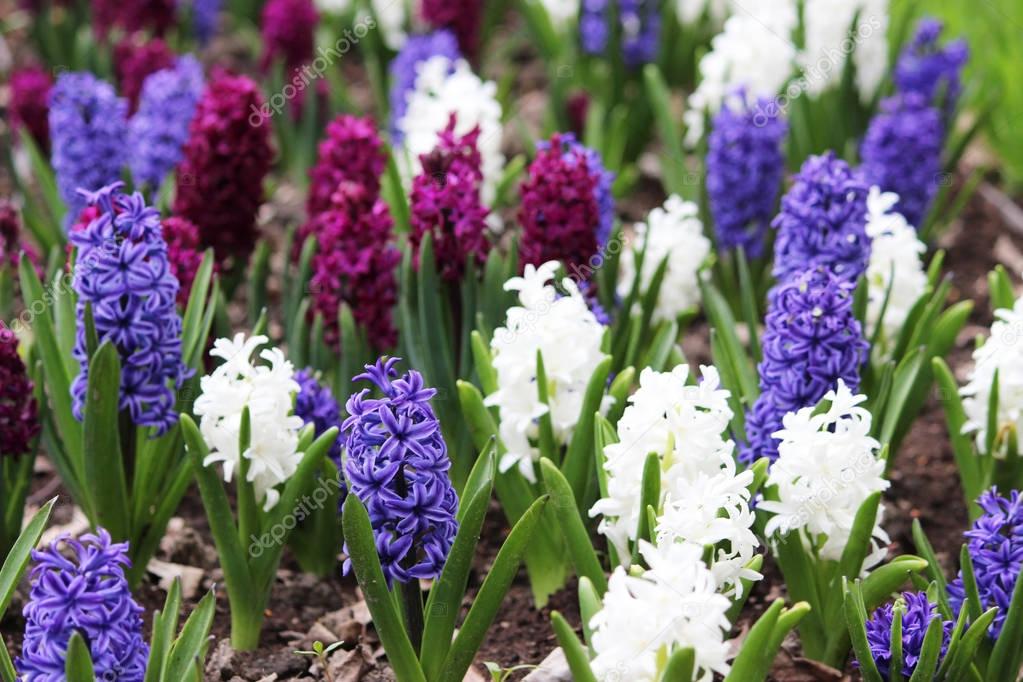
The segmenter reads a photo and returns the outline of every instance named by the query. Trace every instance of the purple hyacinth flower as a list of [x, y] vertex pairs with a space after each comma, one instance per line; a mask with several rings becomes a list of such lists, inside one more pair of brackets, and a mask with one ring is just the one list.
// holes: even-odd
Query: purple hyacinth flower
[[[940, 618], [936, 605], [931, 603], [925, 593], [905, 592], [902, 596], [905, 607], [902, 617], [902, 655], [903, 663], [901, 671], [904, 679], [909, 679], [915, 671], [920, 658], [927, 629], [934, 618]], [[876, 610], [866, 622], [867, 641], [873, 658], [878, 670], [886, 681], [891, 678], [892, 638], [892, 629], [894, 618], [894, 604], [885, 604]], [[946, 655], [954, 623], [949, 620], [943, 620], [943, 635], [939, 658], [939, 665]]]
[[73, 286], [79, 297], [77, 308], [77, 333], [73, 354], [81, 368], [71, 387], [74, 414], [80, 421], [83, 417], [88, 383], [89, 360], [85, 323], [85, 304], [91, 304], [96, 332], [100, 343], [109, 341], [117, 348], [121, 361], [121, 385], [120, 408], [127, 411], [136, 425], [155, 427], [161, 434], [176, 423], [175, 392], [190, 374], [182, 359], [181, 340], [182, 322], [175, 305], [179, 284], [171, 270], [158, 211], [147, 205], [141, 194], [125, 195], [119, 181], [87, 196], [86, 204], [96, 209], [96, 216], [69, 236], [78, 250], [73, 275]]
[[899, 56], [893, 76], [897, 91], [904, 94], [914, 92], [920, 94], [927, 102], [937, 105], [943, 111], [946, 125], [957, 105], [961, 90], [961, 71], [969, 59], [969, 48], [964, 40], [955, 40], [940, 46], [939, 40], [944, 27], [941, 22], [933, 18], [924, 18], [919, 23], [914, 38]]
[[[300, 389], [296, 397], [294, 414], [300, 417], [307, 424], [313, 424], [315, 438], [319, 436], [330, 428], [341, 425], [341, 413], [339, 404], [329, 387], [323, 386], [317, 381], [314, 369], [306, 368], [295, 373], [294, 379], [299, 385]], [[328, 455], [340, 469], [342, 465], [341, 460], [342, 439], [341, 434], [328, 451]]]
[[774, 214], [778, 194], [784, 173], [785, 160], [781, 145], [787, 133], [787, 124], [781, 117], [780, 109], [768, 100], [762, 99], [754, 106], [746, 105], [744, 93], [740, 91], [732, 102], [726, 102], [714, 119], [706, 160], [707, 174], [707, 189], [718, 247], [728, 251], [741, 246], [749, 257], [759, 257], [763, 252], [767, 229]]
[[[1001, 633], [1020, 571], [1023, 566], [1023, 499], [1017, 490], [1010, 491], [1009, 497], [999, 496], [993, 488], [980, 496], [977, 501], [983, 513], [965, 534], [980, 598], [982, 609], [988, 609], [994, 606], [999, 609], [989, 630], [991, 639], [997, 639]], [[950, 603], [954, 612], [958, 614], [966, 600], [961, 571], [958, 576], [948, 587]]]
[[157, 191], [167, 174], [180, 162], [189, 134], [189, 127], [204, 87], [204, 79], [201, 65], [192, 55], [186, 55], [179, 58], [173, 68], [161, 70], [147, 77], [143, 85], [139, 108], [129, 122], [129, 145], [131, 149], [129, 163], [136, 185], [149, 185], [150, 191]]
[[621, 44], [623, 63], [631, 69], [655, 61], [659, 47], [660, 25], [661, 19], [659, 2], [652, 0], [619, 0], [618, 5], [621, 34]]
[[[345, 437], [345, 470], [352, 492], [365, 504], [371, 521], [383, 571], [388, 583], [436, 578], [441, 572], [458, 528], [456, 517], [458, 499], [448, 477], [450, 461], [439, 423], [430, 402], [437, 391], [424, 386], [422, 375], [413, 369], [397, 380], [397, 358], [382, 358], [374, 365], [366, 365], [366, 372], [355, 377], [354, 381], [370, 380], [379, 390], [382, 398], [372, 398], [368, 388], [353, 395], [345, 405], [349, 416], [341, 427]], [[345, 562], [346, 573], [351, 567], [350, 559]]]
[[583, 52], [590, 55], [602, 55], [607, 48], [610, 36], [610, 11], [609, 0], [582, 0], [579, 12], [579, 31], [581, 44]]
[[[50, 682], [64, 679], [67, 648], [72, 635], [77, 631], [89, 648], [97, 680], [115, 680], [119, 682], [143, 682], [150, 649], [142, 637], [142, 608], [133, 600], [124, 572], [130, 564], [127, 554], [128, 543], [111, 544], [110, 535], [101, 527], [95, 535], [87, 534], [76, 540], [64, 534], [45, 549], [31, 552], [35, 567], [31, 573], [32, 585], [29, 600], [24, 609], [26, 627], [22, 651], [15, 664], [23, 682]], [[71, 550], [71, 556], [65, 556], [61, 551], [62, 546]]]
[[437, 56], [443, 56], [454, 62], [461, 58], [458, 41], [453, 32], [447, 29], [440, 29], [424, 35], [409, 36], [404, 45], [389, 66], [391, 85], [389, 96], [390, 106], [390, 122], [389, 127], [393, 145], [399, 145], [403, 139], [403, 134], [397, 124], [404, 116], [407, 109], [408, 96], [415, 88], [419, 64]]
[[854, 283], [865, 270], [870, 259], [870, 240], [866, 232], [868, 186], [859, 174], [831, 151], [823, 155], [809, 157], [803, 165], [792, 186], [782, 199], [781, 211], [771, 224], [777, 231], [774, 253], [774, 277], [781, 282], [822, 265], [843, 279]]
[[66, 227], [70, 226], [78, 217], [85, 204], [78, 190], [95, 191], [119, 179], [126, 158], [127, 116], [127, 102], [117, 96], [112, 86], [89, 73], [72, 73], [59, 75], [50, 97], [49, 126], [51, 132], [52, 160], [61, 197], [68, 208], [64, 221]]
[[854, 393], [860, 384], [859, 368], [868, 358], [869, 345], [863, 338], [861, 325], [853, 311], [854, 284], [834, 274], [822, 265], [778, 284], [770, 293], [763, 337], [763, 358], [758, 366], [760, 394], [747, 416], [746, 442], [741, 448], [740, 459], [747, 464], [766, 456], [773, 462], [778, 456], [778, 441], [771, 435], [781, 428], [784, 414], [815, 405], [842, 379]]
[[861, 171], [868, 182], [899, 195], [899, 210], [911, 225], [920, 226], [927, 216], [942, 178], [941, 165], [944, 131], [939, 112], [921, 94], [913, 92], [889, 98], [882, 102], [880, 112], [873, 117], [864, 138], [861, 150], [862, 165]]

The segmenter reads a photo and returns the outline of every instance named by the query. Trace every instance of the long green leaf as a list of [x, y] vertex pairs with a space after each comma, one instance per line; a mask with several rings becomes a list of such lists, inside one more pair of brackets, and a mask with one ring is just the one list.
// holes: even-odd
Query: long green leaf
[[28, 565], [32, 551], [36, 546], [44, 530], [52, 509], [58, 498], [54, 497], [47, 502], [33, 517], [15, 542], [0, 568], [0, 621], [2, 619], [17, 587]]
[[397, 611], [381, 567], [368, 514], [362, 503], [355, 494], [349, 494], [345, 502], [343, 513], [343, 525], [351, 562], [375, 626], [397, 679], [403, 682], [425, 682], [426, 678]]
[[548, 459], [544, 458], [539, 462], [545, 487], [548, 492], [577, 574], [581, 578], [587, 578], [600, 596], [607, 591], [607, 581], [602, 567], [591, 542], [583, 520], [579, 515], [576, 501], [568, 482], [557, 467]]
[[185, 623], [179, 636], [172, 646], [168, 661], [167, 674], [164, 678], [166, 682], [189, 679], [189, 672], [195, 668], [196, 660], [201, 661], [212, 625], [215, 611], [215, 593], [212, 589], [206, 593]]
[[116, 348], [109, 341], [102, 344], [90, 363], [84, 415], [85, 461], [86, 482], [96, 501], [96, 523], [107, 529], [115, 540], [121, 541], [130, 539], [131, 525], [129, 513], [129, 496], [119, 435], [119, 401], [121, 377], [119, 356]]
[[88, 647], [80, 633], [76, 631], [71, 635], [66, 653], [65, 670], [66, 682], [96, 682], [93, 664]]
[[557, 611], [552, 611], [551, 616], [552, 626], [563, 651], [573, 679], [577, 682], [597, 682], [597, 679], [590, 666], [587, 651], [566, 621]]

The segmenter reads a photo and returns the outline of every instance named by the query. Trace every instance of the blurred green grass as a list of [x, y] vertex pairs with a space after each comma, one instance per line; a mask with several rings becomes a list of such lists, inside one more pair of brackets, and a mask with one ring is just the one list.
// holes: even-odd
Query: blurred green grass
[[918, 16], [930, 15], [942, 19], [946, 24], [945, 39], [962, 36], [969, 42], [971, 58], [964, 77], [965, 94], [964, 105], [975, 113], [993, 100], [994, 104], [985, 132], [987, 143], [1000, 160], [1008, 188], [1017, 193], [1023, 191], [1023, 81], [1023, 0], [892, 0], [893, 9], [904, 8]]

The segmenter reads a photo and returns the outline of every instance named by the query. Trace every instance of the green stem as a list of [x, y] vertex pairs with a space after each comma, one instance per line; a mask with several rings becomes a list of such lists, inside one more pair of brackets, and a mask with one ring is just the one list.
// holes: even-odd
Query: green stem
[[259, 601], [255, 607], [253, 607], [250, 594], [244, 603], [231, 602], [230, 606], [231, 622], [231, 647], [237, 651], [250, 651], [258, 648], [264, 615], [263, 601]]

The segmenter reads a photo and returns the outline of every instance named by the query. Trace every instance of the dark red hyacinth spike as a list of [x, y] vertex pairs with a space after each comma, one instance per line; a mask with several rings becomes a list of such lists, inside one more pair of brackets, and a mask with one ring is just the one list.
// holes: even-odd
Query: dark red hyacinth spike
[[20, 455], [30, 452], [32, 441], [40, 431], [36, 402], [33, 393], [33, 385], [27, 375], [25, 366], [17, 352], [18, 342], [16, 335], [5, 325], [0, 324], [0, 456]]

